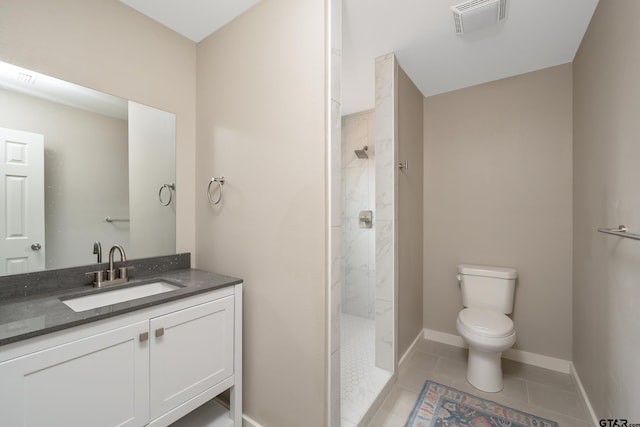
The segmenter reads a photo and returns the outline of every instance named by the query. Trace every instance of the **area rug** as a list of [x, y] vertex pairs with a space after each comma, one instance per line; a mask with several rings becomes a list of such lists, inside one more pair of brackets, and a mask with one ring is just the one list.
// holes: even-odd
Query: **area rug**
[[537, 416], [506, 407], [495, 402], [483, 399], [470, 394], [427, 380], [405, 427], [526, 427], [558, 427], [557, 423]]

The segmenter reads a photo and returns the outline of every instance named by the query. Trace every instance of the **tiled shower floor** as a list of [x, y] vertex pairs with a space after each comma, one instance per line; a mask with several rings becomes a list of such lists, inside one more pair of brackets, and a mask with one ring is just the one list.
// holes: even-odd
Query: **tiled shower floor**
[[391, 373], [375, 366], [375, 321], [342, 313], [341, 318], [341, 407], [342, 427], [351, 427], [357, 425], [390, 377]]

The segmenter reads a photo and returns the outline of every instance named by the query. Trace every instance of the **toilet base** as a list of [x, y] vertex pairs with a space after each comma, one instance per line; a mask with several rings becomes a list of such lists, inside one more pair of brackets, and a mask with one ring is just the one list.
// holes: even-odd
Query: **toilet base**
[[489, 392], [500, 392], [503, 388], [503, 378], [501, 364], [501, 356], [502, 352], [488, 352], [469, 347], [468, 364], [466, 377], [468, 382], [476, 388], [482, 391]]

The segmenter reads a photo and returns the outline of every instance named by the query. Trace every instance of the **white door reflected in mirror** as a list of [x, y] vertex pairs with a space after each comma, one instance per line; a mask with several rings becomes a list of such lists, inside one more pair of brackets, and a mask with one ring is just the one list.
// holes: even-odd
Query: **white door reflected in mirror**
[[44, 201], [44, 136], [39, 134], [0, 127], [0, 176], [2, 180], [0, 187], [0, 211], [6, 215], [0, 223], [0, 274], [18, 274], [45, 269], [45, 252], [44, 248], [45, 236]]

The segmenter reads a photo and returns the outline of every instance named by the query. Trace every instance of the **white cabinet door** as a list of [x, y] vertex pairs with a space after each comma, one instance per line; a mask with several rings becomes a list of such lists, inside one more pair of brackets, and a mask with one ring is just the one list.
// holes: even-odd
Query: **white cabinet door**
[[150, 364], [150, 417], [154, 419], [210, 388], [233, 374], [234, 330], [234, 296], [219, 299], [150, 320], [151, 349]]
[[82, 339], [0, 363], [0, 378], [3, 384], [0, 388], [0, 426], [48, 427], [52, 426], [79, 427], [144, 426], [149, 421], [149, 384], [148, 371], [149, 341], [140, 338], [140, 334], [148, 331], [148, 320], [128, 326]]

